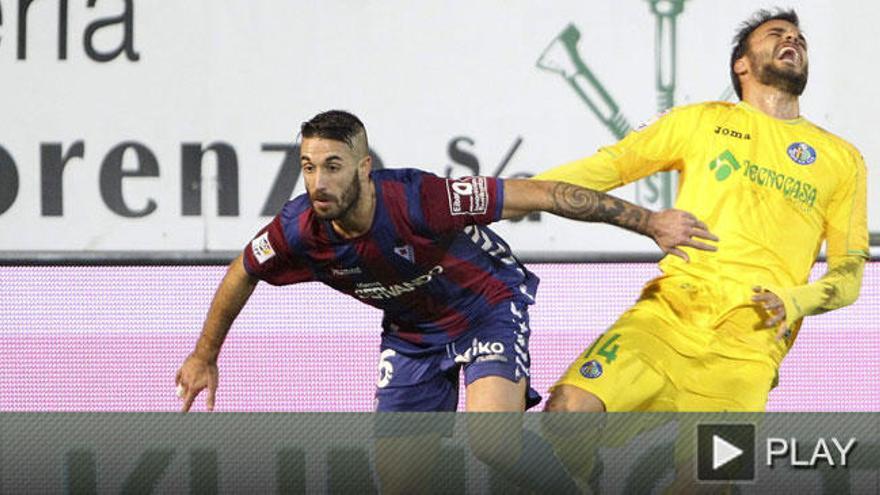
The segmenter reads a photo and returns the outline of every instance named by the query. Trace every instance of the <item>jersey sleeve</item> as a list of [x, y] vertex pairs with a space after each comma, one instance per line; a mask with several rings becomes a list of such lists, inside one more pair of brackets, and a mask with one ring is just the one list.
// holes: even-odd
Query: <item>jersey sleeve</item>
[[700, 111], [698, 107], [689, 107], [685, 109], [674, 109], [633, 131], [614, 145], [603, 147], [594, 155], [558, 166], [533, 177], [539, 180], [556, 180], [602, 191], [607, 191], [660, 171], [681, 170], [684, 162], [684, 145], [697, 122], [696, 116]]
[[853, 171], [838, 187], [834, 192], [830, 201], [825, 221], [825, 226], [827, 245], [827, 254], [829, 258], [835, 256], [858, 255], [866, 258], [870, 258], [867, 222], [867, 171], [863, 158], [856, 153], [854, 157], [854, 164]]
[[293, 252], [290, 247], [284, 231], [281, 215], [278, 215], [267, 225], [259, 231], [245, 248], [243, 252], [244, 267], [249, 274], [273, 285], [285, 285], [314, 280], [313, 272], [305, 257]]
[[432, 174], [424, 174], [421, 179], [418, 192], [420, 209], [428, 230], [438, 233], [456, 231], [473, 224], [487, 224], [500, 220], [503, 207], [503, 181], [496, 178], [477, 176], [458, 178], [442, 178]]

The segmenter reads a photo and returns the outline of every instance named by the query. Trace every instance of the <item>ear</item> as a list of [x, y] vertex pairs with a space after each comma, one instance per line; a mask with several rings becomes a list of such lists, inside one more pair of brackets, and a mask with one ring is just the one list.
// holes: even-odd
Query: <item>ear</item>
[[362, 159], [359, 165], [359, 171], [363, 174], [364, 178], [368, 176], [372, 168], [372, 160], [369, 155]]
[[740, 76], [744, 75], [748, 73], [750, 69], [746, 55], [738, 59], [734, 63], [733, 70], [734, 68], [734, 73]]

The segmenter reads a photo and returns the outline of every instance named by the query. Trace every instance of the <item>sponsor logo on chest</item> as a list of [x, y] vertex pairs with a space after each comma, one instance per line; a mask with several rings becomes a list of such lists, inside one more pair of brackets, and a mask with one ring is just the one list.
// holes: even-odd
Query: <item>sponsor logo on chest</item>
[[443, 267], [437, 264], [426, 273], [408, 281], [403, 282], [399, 284], [384, 285], [379, 282], [364, 282], [358, 283], [354, 292], [358, 298], [380, 300], [396, 298], [403, 294], [410, 293], [432, 281], [433, 278], [443, 273]]
[[[740, 161], [731, 151], [725, 150], [707, 164], [717, 182], [722, 182], [735, 175], [760, 187], [776, 191], [786, 199], [797, 202], [808, 208], [813, 208], [818, 198], [819, 192], [816, 186], [802, 177], [779, 170], [775, 167], [769, 167], [755, 163], [748, 159]], [[813, 162], [815, 159], [815, 150], [805, 152], [811, 154]], [[801, 159], [806, 160], [805, 156]]]

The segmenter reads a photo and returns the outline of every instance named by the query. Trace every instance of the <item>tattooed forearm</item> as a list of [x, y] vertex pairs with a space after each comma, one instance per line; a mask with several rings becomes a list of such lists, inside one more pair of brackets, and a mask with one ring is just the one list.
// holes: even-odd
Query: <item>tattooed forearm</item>
[[628, 202], [600, 192], [560, 182], [555, 185], [552, 196], [554, 203], [553, 213], [571, 219], [592, 222], [602, 222], [620, 227], [649, 236], [648, 227], [651, 211]]

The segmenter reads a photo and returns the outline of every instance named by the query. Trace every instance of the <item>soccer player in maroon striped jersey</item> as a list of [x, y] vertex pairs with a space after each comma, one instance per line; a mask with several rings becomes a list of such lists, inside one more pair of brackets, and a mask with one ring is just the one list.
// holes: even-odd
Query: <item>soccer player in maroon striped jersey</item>
[[301, 162], [307, 193], [289, 201], [269, 224], [260, 231], [230, 266], [213, 300], [197, 344], [176, 375], [187, 412], [200, 391], [208, 389], [207, 408], [212, 411], [218, 381], [217, 358], [228, 329], [261, 279], [276, 286], [316, 280], [384, 311], [379, 379], [376, 394], [378, 411], [454, 411], [458, 401], [458, 371], [464, 368], [467, 411], [520, 412], [540, 402], [540, 397], [529, 385], [528, 308], [533, 302], [539, 279], [515, 258], [506, 242], [484, 225], [539, 210], [582, 221], [609, 223], [653, 238], [663, 251], [675, 254], [681, 245], [714, 250], [698, 238], [716, 240], [703, 223], [680, 209], [656, 213], [600, 192], [559, 182], [473, 177], [450, 179], [413, 169], [372, 170], [366, 131], [360, 120], [348, 112], [328, 111], [302, 124]]

